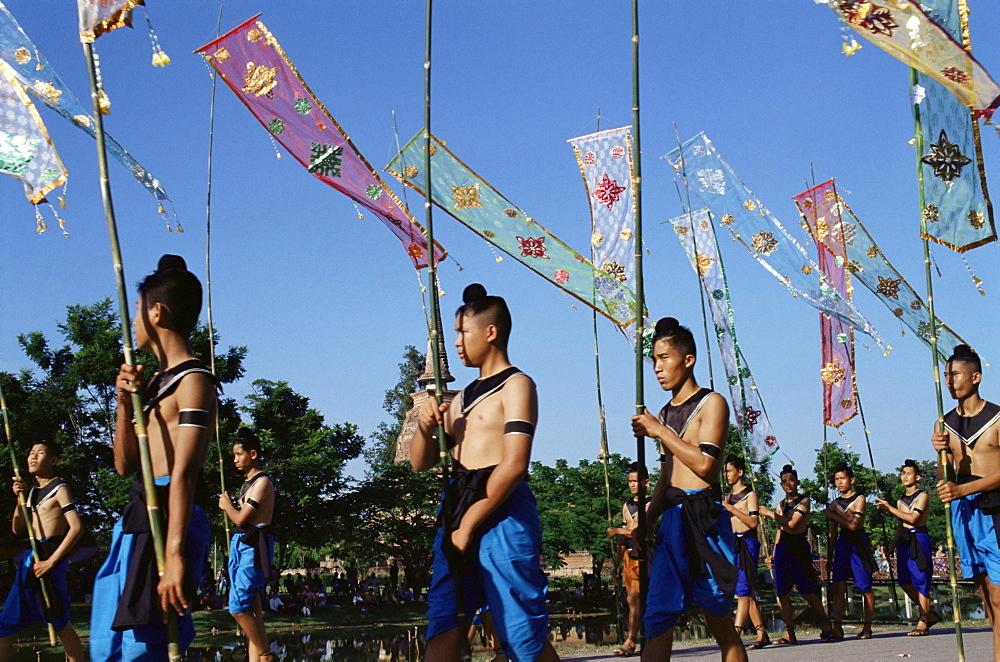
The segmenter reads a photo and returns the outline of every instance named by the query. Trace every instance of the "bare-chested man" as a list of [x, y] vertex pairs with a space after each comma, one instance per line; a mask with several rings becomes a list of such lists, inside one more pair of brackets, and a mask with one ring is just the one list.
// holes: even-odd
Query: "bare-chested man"
[[937, 425], [931, 439], [936, 451], [946, 451], [956, 475], [956, 482], [941, 480], [938, 485], [938, 491], [943, 503], [952, 503], [953, 529], [961, 559], [963, 576], [974, 580], [981, 591], [985, 608], [993, 629], [994, 659], [1000, 659], [1000, 630], [997, 620], [1000, 615], [1000, 547], [997, 536], [1000, 513], [1000, 424], [1000, 406], [985, 400], [978, 394], [982, 375], [981, 361], [977, 353], [966, 345], [957, 345], [947, 364], [944, 378], [950, 394], [957, 402], [957, 407], [944, 416], [945, 432], [939, 432]]
[[[421, 408], [418, 428], [411, 445], [411, 463], [416, 471], [428, 470], [439, 462], [438, 427], [442, 420], [456, 466], [449, 497], [449, 520], [438, 530], [428, 602], [427, 660], [434, 662], [459, 660], [468, 623], [459, 624], [453, 571], [460, 579], [467, 617], [488, 604], [506, 656], [519, 661], [559, 659], [548, 640], [547, 581], [540, 568], [541, 530], [536, 504], [526, 481], [537, 414], [537, 397], [533, 380], [510, 364], [506, 351], [512, 318], [502, 297], [488, 296], [481, 284], [468, 285], [456, 315], [456, 349], [465, 366], [479, 369], [480, 377], [464, 389], [452, 405], [438, 407], [433, 397]], [[445, 553], [453, 550], [450, 563]]]
[[757, 650], [770, 644], [768, 632], [759, 607], [756, 590], [761, 542], [758, 535], [759, 517], [758, 494], [744, 482], [747, 468], [743, 458], [732, 455], [726, 458], [724, 476], [731, 489], [731, 494], [722, 501], [722, 505], [730, 514], [733, 531], [736, 537], [734, 556], [734, 562], [738, 570], [738, 579], [736, 587], [737, 607], [735, 621], [737, 632], [741, 634], [748, 618], [754, 626], [757, 634], [756, 641], [746, 647], [750, 650]]
[[906, 459], [900, 473], [901, 482], [906, 491], [894, 507], [882, 498], [876, 501], [877, 508], [887, 511], [899, 519], [896, 534], [885, 556], [890, 557], [896, 551], [898, 584], [910, 599], [919, 605], [920, 615], [917, 625], [908, 636], [926, 636], [930, 627], [940, 621], [939, 615], [931, 610], [930, 594], [933, 577], [932, 541], [926, 525], [930, 513], [929, 494], [918, 487], [920, 476], [916, 460]]
[[[22, 552], [11, 589], [0, 613], [0, 661], [12, 660], [14, 634], [45, 618], [44, 601], [35, 578], [47, 578], [52, 610], [47, 614], [63, 645], [66, 657], [72, 662], [83, 662], [85, 655], [80, 639], [70, 622], [70, 598], [67, 581], [68, 557], [84, 531], [68, 486], [54, 474], [61, 447], [53, 441], [40, 441], [32, 446], [27, 459], [28, 472], [36, 478], [37, 485], [28, 492], [27, 503], [32, 515], [32, 528], [41, 561], [35, 563], [31, 549]], [[19, 504], [13, 513], [12, 530], [16, 536], [25, 536], [27, 529], [22, 510]], [[13, 477], [14, 494], [25, 492], [28, 488], [23, 478]]]
[[231, 540], [228, 567], [231, 584], [228, 600], [229, 611], [247, 637], [249, 662], [257, 662], [262, 659], [277, 659], [276, 654], [269, 649], [263, 617], [262, 605], [266, 588], [271, 576], [274, 547], [274, 537], [270, 532], [275, 496], [275, 490], [270, 478], [261, 468], [261, 447], [258, 437], [249, 428], [239, 428], [233, 451], [235, 468], [246, 476], [236, 501], [238, 509], [227, 493], [220, 494], [219, 507], [237, 528]]
[[671, 317], [657, 321], [653, 342], [654, 371], [662, 388], [673, 396], [656, 418], [647, 411], [631, 419], [634, 434], [656, 438], [662, 452], [660, 474], [648, 510], [650, 526], [663, 514], [655, 536], [655, 549], [650, 569], [648, 597], [644, 617], [646, 640], [641, 659], [659, 662], [671, 658], [674, 627], [693, 599], [701, 606], [706, 625], [720, 646], [723, 661], [732, 662], [747, 659], [746, 651], [734, 628], [731, 606], [738, 573], [733, 563], [734, 537], [727, 512], [720, 506], [721, 492], [718, 481], [722, 450], [728, 433], [729, 413], [725, 398], [713, 391], [699, 387], [695, 379], [696, 346], [691, 332]]
[[143, 385], [141, 366], [122, 365], [117, 377], [118, 403], [114, 443], [115, 468], [121, 476], [134, 475], [131, 500], [113, 529], [110, 554], [95, 578], [90, 634], [90, 653], [92, 661], [167, 659], [167, 615], [171, 610], [177, 614], [181, 650], [186, 649], [195, 636], [189, 610], [206, 565], [210, 534], [207, 518], [201, 508], [194, 504], [195, 486], [203, 466], [209, 437], [217, 412], [216, 379], [192, 353], [188, 339], [196, 324], [201, 306], [201, 285], [179, 256], [163, 255], [156, 271], [140, 283], [135, 322], [136, 348], [153, 351], [161, 369], [146, 386], [145, 409], [148, 420], [148, 442], [161, 513], [165, 513], [165, 564], [163, 574], [158, 576], [140, 465], [139, 449], [131, 397]]
[[[638, 551], [632, 543], [632, 535], [638, 524], [639, 505], [638, 494], [641, 482], [648, 486], [649, 482], [646, 469], [633, 462], [628, 475], [628, 485], [632, 498], [624, 504], [622, 509], [623, 527], [608, 527], [606, 531], [608, 536], [617, 538], [615, 565], [616, 576], [623, 575], [629, 613], [627, 625], [627, 636], [622, 646], [614, 651], [615, 656], [631, 656], [635, 653], [638, 640], [641, 614]], [[647, 495], [645, 502], [647, 509], [650, 499]]]

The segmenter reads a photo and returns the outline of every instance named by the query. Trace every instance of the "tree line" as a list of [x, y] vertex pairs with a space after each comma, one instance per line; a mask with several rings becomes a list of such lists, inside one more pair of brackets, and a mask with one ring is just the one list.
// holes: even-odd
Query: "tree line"
[[[441, 484], [435, 472], [414, 472], [407, 462], [394, 464], [395, 445], [425, 362], [423, 354], [410, 345], [404, 349], [397, 383], [386, 391], [383, 406], [389, 417], [366, 440], [350, 421], [331, 423], [286, 381], [257, 378], [242, 402], [221, 393], [219, 411], [220, 454], [211, 446], [196, 497], [221, 539], [224, 520], [216, 505], [221, 470], [231, 492], [243, 481], [233, 468], [230, 449], [241, 424], [252, 428], [261, 439], [266, 471], [271, 475], [278, 493], [273, 524], [277, 540], [276, 563], [279, 567], [315, 567], [326, 555], [360, 567], [373, 567], [392, 557], [401, 563], [410, 586], [427, 586], [431, 564], [431, 552]], [[75, 495], [81, 517], [103, 546], [107, 544], [113, 524], [127, 501], [129, 481], [115, 474], [112, 448], [116, 401], [113, 383], [122, 360], [119, 319], [109, 298], [92, 304], [70, 306], [54, 340], [37, 331], [20, 334], [17, 339], [32, 367], [13, 374], [0, 372], [0, 383], [7, 398], [16, 454], [20, 463], [37, 439], [55, 439], [64, 449], [59, 468]], [[605, 534], [609, 521], [619, 523], [622, 503], [629, 498], [626, 478], [631, 459], [613, 453], [607, 460], [557, 460], [554, 466], [531, 462], [530, 479], [543, 524], [543, 554], [549, 567], [558, 567], [570, 552], [590, 552], [595, 574], [601, 574], [615, 550]], [[856, 468], [857, 490], [893, 501], [902, 491], [897, 476], [861, 466], [858, 454], [827, 443], [816, 456], [812, 478], [802, 473], [802, 489], [817, 505], [830, 503], [833, 467], [844, 460]], [[247, 346], [221, 347], [217, 331], [214, 338], [216, 373], [223, 387], [246, 378]], [[924, 489], [931, 493], [932, 513], [928, 526], [936, 544], [944, 538], [943, 508], [934, 489], [934, 463], [920, 462]], [[895, 519], [869, 507], [868, 528], [876, 544], [888, 544], [895, 530]], [[753, 467], [752, 483], [766, 504], [778, 499], [769, 461]], [[201, 324], [191, 337], [194, 354], [209, 365], [209, 329]], [[361, 456], [367, 462], [363, 478], [347, 475], [346, 464]], [[817, 539], [826, 531], [825, 521], [814, 506], [809, 525]], [[737, 429], [732, 426], [726, 453], [742, 455]], [[0, 490], [0, 506], [11, 512], [15, 503], [11, 490]], [[0, 453], [0, 471], [12, 472], [8, 453]], [[138, 357], [145, 366], [157, 365], [152, 354]]]

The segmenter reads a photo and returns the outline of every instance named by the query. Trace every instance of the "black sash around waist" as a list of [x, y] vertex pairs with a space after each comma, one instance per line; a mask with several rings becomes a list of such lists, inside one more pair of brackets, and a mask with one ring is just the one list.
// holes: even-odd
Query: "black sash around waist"
[[272, 577], [272, 569], [270, 552], [267, 538], [271, 531], [271, 525], [266, 525], [262, 526], [254, 526], [246, 528], [236, 527], [236, 533], [240, 535], [239, 542], [253, 548], [254, 550], [254, 561], [255, 567], [261, 570], [264, 577], [269, 581]]
[[817, 577], [813, 563], [812, 552], [805, 534], [792, 534], [785, 531], [781, 531], [781, 536], [779, 541], [783, 548], [792, 556], [801, 560], [803, 569], [809, 578], [815, 580]]
[[712, 548], [708, 541], [708, 532], [714, 529], [723, 510], [720, 502], [718, 485], [690, 494], [677, 487], [669, 487], [665, 492], [667, 507], [683, 505], [681, 512], [686, 531], [686, 541], [689, 560], [689, 568], [693, 577], [705, 576], [711, 570], [713, 576], [722, 591], [731, 594], [735, 591], [737, 579], [737, 571], [732, 561]]
[[930, 561], [927, 557], [923, 548], [920, 544], [917, 533], [929, 533], [926, 526], [911, 528], [904, 527], [900, 534], [900, 542], [905, 543], [909, 546], [908, 558], [916, 562], [917, 566], [920, 571], [925, 571], [930, 565]]
[[496, 467], [492, 466], [484, 467], [472, 470], [466, 468], [459, 463], [455, 462], [449, 487], [445, 494], [445, 501], [439, 515], [438, 525], [445, 529], [445, 533], [451, 533], [458, 528], [462, 518], [472, 505], [486, 496], [486, 486], [489, 478]]
[[746, 541], [747, 538], [753, 539], [757, 539], [757, 534], [756, 529], [750, 529], [742, 535], [736, 533], [735, 540], [735, 556], [738, 561], [738, 567], [743, 567], [747, 582], [751, 589], [755, 589], [758, 582], [758, 574], [757, 570], [758, 560], [756, 555], [752, 553]]
[[862, 563], [863, 570], [869, 574], [875, 574], [878, 570], [878, 566], [875, 560], [870, 541], [865, 535], [863, 531], [854, 531], [842, 529], [840, 536], [846, 540], [853, 547], [857, 550]]

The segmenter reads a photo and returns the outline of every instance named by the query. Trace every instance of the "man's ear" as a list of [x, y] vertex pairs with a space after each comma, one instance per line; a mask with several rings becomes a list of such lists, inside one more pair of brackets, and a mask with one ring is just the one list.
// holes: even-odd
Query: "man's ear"
[[690, 368], [694, 366], [696, 362], [696, 356], [690, 354], [685, 356], [684, 361], [684, 365], [686, 368]]
[[487, 339], [492, 344], [498, 337], [498, 330], [496, 326], [491, 324], [486, 327]]

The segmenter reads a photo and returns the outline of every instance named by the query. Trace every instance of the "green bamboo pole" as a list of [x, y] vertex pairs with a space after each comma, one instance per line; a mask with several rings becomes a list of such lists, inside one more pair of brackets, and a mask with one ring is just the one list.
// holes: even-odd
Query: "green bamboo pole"
[[[640, 99], [639, 92], [639, 23], [638, 0], [632, 0], [632, 102], [634, 141], [633, 178], [635, 214], [634, 243], [635, 273], [635, 409], [637, 416], [645, 413], [643, 379], [644, 363], [643, 359], [644, 293], [644, 284], [642, 262], [642, 220], [641, 187], [642, 182], [641, 167]], [[648, 588], [648, 544], [643, 544], [639, 557], [640, 611], [644, 612]], [[641, 506], [638, 510], [638, 537], [645, 542], [648, 538], [646, 510]], [[636, 455], [639, 467], [646, 467], [644, 435], [636, 435]], [[644, 482], [640, 481], [637, 497], [640, 505], [645, 503], [646, 491]]]
[[[123, 342], [123, 351], [125, 362], [132, 367], [136, 363], [131, 334], [131, 324], [124, 278], [124, 273], [108, 173], [105, 135], [99, 101], [99, 93], [95, 61], [91, 43], [82, 43], [90, 81], [102, 198], [111, 248]], [[131, 395], [146, 502], [158, 572], [162, 576], [165, 563], [165, 534], [154, 479], [147, 432], [147, 423], [141, 396], [137, 391]], [[170, 662], [182, 662], [176, 614], [170, 609], [168, 615], [168, 654]]]
[[[32, 516], [27, 504], [24, 492], [19, 492], [17, 496], [19, 505], [23, 516], [34, 562], [42, 562], [38, 548], [36, 538], [34, 534]], [[6, 400], [2, 388], [0, 388], [0, 411], [2, 411], [4, 430], [15, 476], [21, 480], [18, 460], [15, 454]], [[56, 635], [53, 624], [49, 619], [49, 614], [52, 606], [50, 582], [48, 576], [40, 578], [39, 583], [45, 607], [43, 615], [46, 621], [50, 645], [56, 645]]]
[[[921, 227], [927, 294], [927, 307], [937, 410], [937, 430], [944, 432], [944, 409], [941, 387], [939, 358], [937, 338], [937, 322], [934, 309], [933, 288], [929, 242], [927, 238], [926, 220], [923, 214], [925, 203], [925, 197], [921, 159], [925, 147], [922, 131], [920, 105], [913, 105], [916, 126], [915, 139], [921, 220]], [[961, 610], [957, 582], [955, 540], [953, 528], [951, 502], [944, 503], [949, 577], [949, 581], [952, 593], [952, 603], [958, 661], [964, 662], [965, 656], [961, 619]], [[943, 479], [949, 481], [954, 479], [952, 464], [948, 460], [947, 450], [942, 450], [938, 457], [939, 470]], [[917, 70], [911, 69], [911, 86], [918, 84]]]
[[[217, 72], [212, 69], [212, 81], [210, 106], [206, 201], [206, 245], [205, 250], [206, 312], [207, 316], [210, 367], [211, 373], [216, 374], [214, 327], [212, 299], [211, 272], [211, 211], [213, 150], [214, 134], [214, 115], [216, 95]], [[218, 455], [219, 476], [221, 492], [226, 493], [223, 450], [221, 444], [221, 437], [219, 417], [217, 416], [215, 422], [215, 438]], [[227, 544], [226, 548], [227, 554], [231, 544], [231, 531], [229, 518], [224, 515], [223, 520]], [[217, 26], [217, 39], [220, 32], [223, 7], [220, 3], [220, 8]]]
[[[432, 203], [431, 154], [431, 71], [432, 39], [432, 0], [426, 0], [425, 53], [424, 155], [425, 197], [424, 201], [427, 237], [428, 288], [431, 322], [428, 330], [431, 347], [435, 389], [434, 397], [439, 406], [443, 403], [444, 385], [442, 378], [440, 350], [441, 344], [441, 321], [437, 267], [435, 258]], [[448, 527], [452, 519], [450, 492], [450, 478], [453, 468], [443, 421], [438, 426], [437, 434], [444, 496], [442, 550], [446, 552], [450, 551], [451, 543]], [[463, 660], [471, 661], [471, 649], [467, 634], [467, 619], [459, 569], [456, 564], [449, 564], [455, 587], [456, 605]]]

